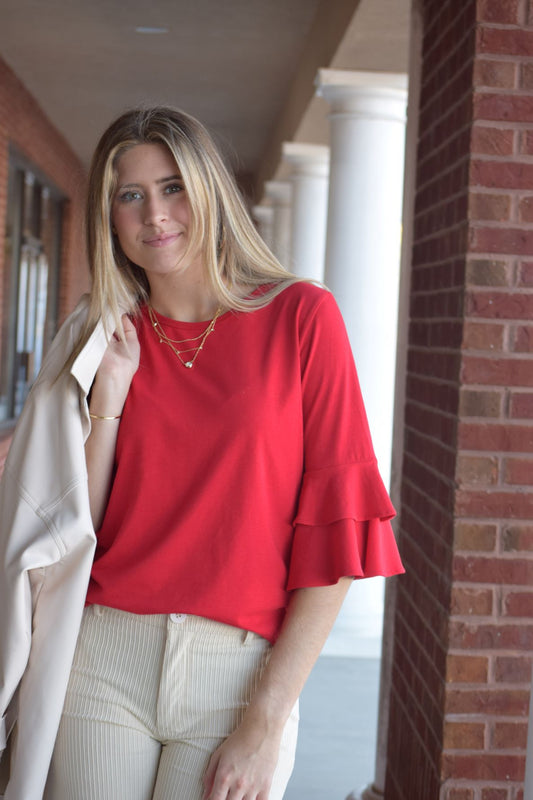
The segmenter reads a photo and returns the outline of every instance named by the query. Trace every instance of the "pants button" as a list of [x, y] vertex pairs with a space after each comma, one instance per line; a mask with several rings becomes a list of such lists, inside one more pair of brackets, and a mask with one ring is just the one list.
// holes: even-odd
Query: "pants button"
[[178, 624], [183, 623], [185, 620], [187, 615], [186, 614], [178, 613], [171, 613], [170, 616], [171, 621]]

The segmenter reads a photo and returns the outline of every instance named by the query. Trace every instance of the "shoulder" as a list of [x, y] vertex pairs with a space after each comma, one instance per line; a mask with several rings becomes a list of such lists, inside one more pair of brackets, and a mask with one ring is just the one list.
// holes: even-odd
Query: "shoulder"
[[299, 281], [290, 285], [282, 291], [275, 301], [277, 305], [276, 311], [280, 314], [284, 311], [293, 317], [301, 333], [316, 331], [317, 333], [324, 329], [336, 328], [344, 331], [344, 323], [341, 313], [334, 296], [325, 286], [306, 282]]
[[55, 380], [72, 351], [87, 318], [89, 303], [88, 295], [84, 295], [73, 310], [66, 318], [60, 327], [49, 348], [45, 357], [35, 385], [49, 379]]
[[326, 295], [330, 295], [329, 291], [325, 286], [312, 282], [296, 280], [288, 285], [278, 296], [279, 298], [290, 299], [293, 301], [297, 301], [311, 304], [320, 303]]
[[89, 306], [89, 295], [85, 294], [80, 299], [75, 307], [66, 318], [59, 330], [68, 329], [72, 330], [78, 334], [87, 317]]
[[83, 295], [78, 302], [76, 306], [66, 318], [61, 325], [58, 332], [53, 340], [52, 347], [60, 346], [63, 341], [78, 336], [87, 318], [89, 306], [89, 299], [88, 295]]
[[325, 287], [317, 284], [303, 281], [297, 281], [290, 284], [285, 288], [273, 299], [272, 304], [277, 311], [284, 309], [304, 318], [308, 318], [320, 312], [322, 308], [336, 307], [336, 303], [334, 298], [330, 291]]

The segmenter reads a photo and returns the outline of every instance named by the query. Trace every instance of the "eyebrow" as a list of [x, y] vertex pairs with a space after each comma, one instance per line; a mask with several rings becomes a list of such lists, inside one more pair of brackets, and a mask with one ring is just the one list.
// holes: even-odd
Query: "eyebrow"
[[182, 180], [182, 176], [178, 174], [174, 174], [174, 175], [164, 178], [158, 179], [155, 183], [160, 184], [165, 183], [174, 180]]
[[[157, 184], [163, 184], [175, 180], [182, 180], [181, 175], [177, 174], [159, 179], [154, 182]], [[135, 188], [141, 186], [141, 184], [133, 182], [134, 183], [122, 184], [118, 187], [120, 190], [127, 189]]]

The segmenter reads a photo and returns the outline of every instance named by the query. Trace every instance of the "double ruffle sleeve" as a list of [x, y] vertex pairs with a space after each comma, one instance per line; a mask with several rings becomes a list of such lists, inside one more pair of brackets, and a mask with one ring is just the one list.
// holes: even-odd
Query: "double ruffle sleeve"
[[301, 343], [305, 468], [294, 525], [294, 535], [287, 588], [291, 590], [302, 587], [332, 584], [345, 575], [357, 578], [393, 575], [404, 571], [390, 522], [395, 512], [378, 470], [351, 350], [341, 315], [332, 296], [326, 295], [313, 318], [302, 332]]
[[390, 521], [396, 513], [382, 483], [375, 460], [307, 472], [304, 478], [295, 529], [288, 584], [288, 589], [335, 583], [340, 577], [348, 575], [358, 578], [397, 574], [403, 571]]

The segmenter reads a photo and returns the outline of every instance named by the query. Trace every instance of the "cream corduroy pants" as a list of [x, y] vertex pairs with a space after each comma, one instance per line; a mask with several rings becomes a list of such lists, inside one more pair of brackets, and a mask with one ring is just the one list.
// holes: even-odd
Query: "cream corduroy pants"
[[[202, 778], [212, 753], [237, 726], [254, 692], [270, 653], [271, 645], [259, 635], [203, 618], [184, 614], [158, 615], [138, 615], [99, 606], [90, 606], [85, 611], [44, 800], [201, 800], [203, 790]], [[281, 800], [293, 768], [299, 713], [295, 706], [286, 726], [269, 800]]]

